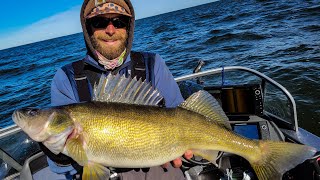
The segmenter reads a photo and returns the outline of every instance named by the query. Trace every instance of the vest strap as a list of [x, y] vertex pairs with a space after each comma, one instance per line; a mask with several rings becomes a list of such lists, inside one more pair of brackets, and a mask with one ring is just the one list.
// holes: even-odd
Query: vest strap
[[134, 77], [141, 78], [141, 79], [143, 82], [146, 78], [146, 68], [144, 56], [139, 52], [133, 52], [132, 50], [131, 55], [131, 66], [132, 64], [131, 73], [131, 77], [134, 78]]
[[91, 96], [90, 92], [89, 85], [86, 74], [84, 72], [84, 61], [82, 60], [71, 63], [74, 70], [74, 78], [77, 86], [76, 90], [77, 89], [80, 101], [89, 101], [91, 100]]

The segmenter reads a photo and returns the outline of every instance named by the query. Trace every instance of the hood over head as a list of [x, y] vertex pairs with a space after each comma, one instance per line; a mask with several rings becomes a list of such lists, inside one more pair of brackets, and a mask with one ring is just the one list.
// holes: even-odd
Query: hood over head
[[[124, 59], [126, 59], [128, 55], [131, 51], [133, 39], [135, 16], [134, 10], [130, 0], [84, 0], [81, 10], [80, 17], [82, 27], [85, 41], [87, 49], [87, 54], [89, 55], [97, 61], [98, 61], [98, 57], [92, 45], [92, 43], [90, 37], [91, 33], [90, 31], [90, 27], [87, 23], [88, 18], [101, 14], [109, 13], [113, 13], [122, 14], [130, 17], [129, 27], [127, 29], [128, 37], [126, 47], [126, 54], [124, 55]], [[116, 8], [110, 8], [106, 10], [106, 4], [109, 3], [114, 3], [115, 7]], [[108, 7], [110, 7], [109, 4]]]

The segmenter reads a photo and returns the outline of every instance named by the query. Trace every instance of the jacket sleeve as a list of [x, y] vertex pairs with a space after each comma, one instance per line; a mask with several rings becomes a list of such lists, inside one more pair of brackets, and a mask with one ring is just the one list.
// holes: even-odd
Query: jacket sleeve
[[166, 65], [164, 60], [159, 56], [161, 55], [156, 54], [156, 58], [154, 68], [155, 82], [155, 86], [160, 92], [163, 96], [165, 100], [165, 103], [166, 107], [175, 107], [181, 104], [184, 100], [182, 96], [179, 88], [173, 76], [170, 71]]
[[73, 91], [73, 89], [69, 80], [67, 76], [63, 70], [62, 69], [58, 69], [52, 81], [51, 88], [51, 105], [54, 106], [66, 105], [69, 104], [76, 103], [78, 102]]
[[47, 161], [50, 169], [51, 171], [57, 174], [61, 174], [66, 176], [67, 179], [72, 179], [72, 176], [77, 173], [77, 170], [71, 165], [59, 165], [54, 162], [49, 158], [47, 156]]

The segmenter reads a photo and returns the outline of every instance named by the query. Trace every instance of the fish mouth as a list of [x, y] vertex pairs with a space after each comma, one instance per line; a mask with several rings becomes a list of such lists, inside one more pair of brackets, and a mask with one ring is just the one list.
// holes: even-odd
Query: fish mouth
[[26, 123], [22, 123], [24, 122], [20, 120], [23, 118], [22, 112], [21, 114], [19, 111], [20, 110], [16, 110], [13, 112], [12, 119], [15, 123], [17, 125], [22, 129], [24, 129], [26, 125]]
[[24, 110], [18, 110], [15, 110], [12, 115], [12, 118], [16, 125], [20, 127], [30, 138], [36, 141], [40, 142], [47, 138], [46, 137], [45, 130], [48, 125], [48, 123], [44, 123], [43, 125], [39, 124], [30, 123], [28, 120], [29, 117], [28, 116], [24, 114]]

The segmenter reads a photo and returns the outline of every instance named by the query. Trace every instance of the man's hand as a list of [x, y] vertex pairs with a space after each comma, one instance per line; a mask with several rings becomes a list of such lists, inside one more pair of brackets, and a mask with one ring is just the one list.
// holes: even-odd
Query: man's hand
[[[182, 162], [181, 158], [176, 158], [178, 159], [174, 159], [172, 162], [171, 160], [173, 167], [178, 168], [180, 168], [182, 166]], [[185, 159], [191, 159], [193, 156], [193, 154], [191, 150], [189, 150], [185, 152], [183, 156]], [[164, 168], [168, 168], [170, 162], [168, 162], [163, 165], [161, 166]]]

